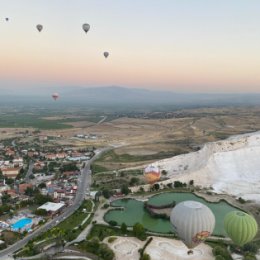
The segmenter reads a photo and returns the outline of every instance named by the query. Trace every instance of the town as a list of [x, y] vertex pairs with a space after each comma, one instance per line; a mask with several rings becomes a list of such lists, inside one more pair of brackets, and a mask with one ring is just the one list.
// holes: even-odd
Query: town
[[75, 199], [79, 183], [79, 176], [86, 161], [90, 160], [95, 154], [95, 147], [58, 147], [48, 146], [48, 140], [54, 137], [43, 136], [36, 133], [29, 133], [28, 131], [22, 134], [23, 139], [27, 136], [34, 136], [35, 141], [30, 143], [22, 141], [17, 138], [14, 140], [4, 140], [0, 145], [0, 229], [0, 249], [5, 248], [19, 240], [21, 236], [25, 236], [43, 223], [63, 212], [64, 209], [71, 205]]

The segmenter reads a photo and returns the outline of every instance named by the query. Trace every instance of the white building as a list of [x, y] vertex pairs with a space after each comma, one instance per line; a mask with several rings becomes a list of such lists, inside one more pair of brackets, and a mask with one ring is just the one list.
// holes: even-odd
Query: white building
[[65, 207], [65, 204], [63, 203], [58, 203], [46, 202], [46, 203], [39, 207], [37, 208], [39, 209], [43, 209], [47, 211], [49, 213], [54, 214], [58, 212], [64, 207]]

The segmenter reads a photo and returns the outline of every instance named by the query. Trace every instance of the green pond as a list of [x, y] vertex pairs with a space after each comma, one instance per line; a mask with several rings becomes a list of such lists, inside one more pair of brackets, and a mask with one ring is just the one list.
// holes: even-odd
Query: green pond
[[[142, 224], [147, 230], [154, 232], [164, 233], [168, 233], [172, 232], [170, 221], [165, 219], [155, 218], [151, 217], [144, 209], [144, 203], [140, 201], [133, 199], [120, 199], [112, 202], [112, 207], [123, 207], [126, 209], [124, 210], [113, 209], [107, 212], [104, 217], [105, 221], [108, 222], [112, 220], [115, 221], [120, 225], [124, 222], [128, 226], [132, 226], [138, 222]], [[191, 193], [179, 193], [169, 192], [167, 193], [162, 193], [154, 196], [149, 199], [149, 204], [156, 205], [162, 205], [170, 203], [174, 201], [177, 203], [187, 200], [194, 200], [202, 203], [206, 205], [211, 209], [214, 214], [216, 219], [216, 223], [215, 228], [213, 234], [215, 235], [226, 236], [224, 229], [223, 221], [225, 216], [228, 212], [238, 209], [223, 201], [216, 203], [211, 203]]]

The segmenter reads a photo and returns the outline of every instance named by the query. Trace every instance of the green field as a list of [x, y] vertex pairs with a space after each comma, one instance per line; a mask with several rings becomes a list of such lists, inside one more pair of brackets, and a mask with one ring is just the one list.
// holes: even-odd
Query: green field
[[41, 118], [41, 116], [32, 114], [21, 114], [17, 113], [19, 114], [9, 114], [1, 115], [0, 120], [0, 128], [24, 128], [31, 127], [39, 129], [59, 129], [72, 128], [72, 126], [65, 124], [63, 124], [62, 120], [56, 120], [58, 121], [52, 120], [46, 120]]

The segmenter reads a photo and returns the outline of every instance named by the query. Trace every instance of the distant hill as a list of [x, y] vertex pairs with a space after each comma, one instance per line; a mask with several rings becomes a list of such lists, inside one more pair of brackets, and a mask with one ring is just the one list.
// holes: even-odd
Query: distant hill
[[35, 87], [30, 89], [13, 90], [5, 89], [1, 90], [0, 100], [1, 104], [10, 104], [14, 103], [18, 104], [29, 103], [33, 104], [52, 103], [51, 94], [57, 91], [60, 95], [57, 105], [67, 103], [79, 105], [104, 106], [114, 106], [118, 105], [131, 106], [150, 106], [167, 105], [185, 108], [186, 107], [193, 107], [233, 105], [260, 105], [260, 94], [220, 94], [198, 93], [178, 93], [170, 91], [159, 91], [143, 89], [118, 87], [119, 86], [110, 86], [106, 87], [94, 87], [90, 88], [78, 87], [39, 88]]

